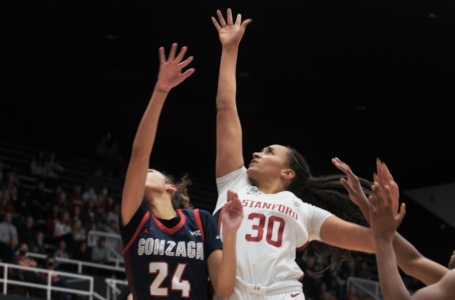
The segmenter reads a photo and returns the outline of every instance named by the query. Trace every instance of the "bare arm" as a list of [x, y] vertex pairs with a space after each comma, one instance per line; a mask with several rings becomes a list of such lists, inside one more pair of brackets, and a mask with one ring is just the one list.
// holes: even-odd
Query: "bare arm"
[[212, 253], [208, 259], [208, 269], [213, 286], [217, 295], [222, 298], [228, 298], [232, 293], [234, 289], [236, 281], [236, 271], [237, 267], [236, 254], [236, 235], [243, 219], [243, 207], [236, 193], [228, 190], [227, 202], [224, 207], [224, 212], [222, 216], [222, 222], [223, 250]]
[[171, 50], [168, 60], [166, 61], [164, 53], [164, 48], [159, 48], [160, 64], [160, 69], [157, 82], [148, 105], [139, 125], [133, 144], [131, 157], [126, 176], [122, 197], [121, 212], [123, 225], [128, 224], [142, 202], [144, 195], [145, 184], [149, 163], [149, 159], [153, 146], [160, 114], [166, 98], [169, 91], [188, 77], [194, 72], [194, 69], [188, 69], [183, 75], [180, 71], [192, 61], [192, 56], [182, 62], [183, 57], [186, 51], [184, 46], [176, 58], [175, 55], [177, 44], [173, 44]]
[[[408, 275], [418, 279], [427, 285], [433, 284], [439, 281], [449, 270], [445, 267], [423, 256], [415, 247], [399, 234], [396, 232], [393, 241], [393, 246], [398, 264], [403, 271]], [[369, 207], [369, 202], [361, 188], [358, 178], [352, 171], [349, 166], [337, 158], [333, 158], [333, 162], [335, 166], [346, 174], [348, 179], [341, 179], [341, 182], [349, 193], [351, 199], [361, 210], [367, 221], [370, 222]], [[399, 190], [397, 185], [388, 169], [384, 164], [377, 160], [377, 173], [374, 180], [381, 186], [385, 186], [386, 184], [390, 187], [391, 195], [393, 200], [393, 208], [395, 212], [398, 208]]]
[[242, 22], [240, 14], [238, 15], [235, 23], [233, 23], [232, 12], [228, 8], [227, 17], [227, 24], [219, 10], [217, 12], [219, 24], [213, 16], [212, 20], [218, 32], [222, 46], [222, 52], [220, 66], [216, 104], [217, 112], [217, 143], [216, 166], [216, 177], [219, 178], [239, 168], [244, 165], [242, 149], [242, 131], [236, 105], [236, 64], [238, 52], [238, 47], [247, 25], [252, 21], [246, 20]]
[[337, 247], [350, 250], [371, 253], [375, 253], [375, 248], [371, 229], [352, 223], [343, 220], [334, 215], [325, 220], [320, 229], [320, 237], [322, 242]]

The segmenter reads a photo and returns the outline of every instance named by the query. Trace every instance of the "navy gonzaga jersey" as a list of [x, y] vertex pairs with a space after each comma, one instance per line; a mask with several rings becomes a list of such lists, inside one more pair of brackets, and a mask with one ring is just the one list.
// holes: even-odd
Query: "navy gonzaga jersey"
[[128, 283], [134, 298], [139, 300], [146, 299], [207, 299], [207, 286], [208, 274], [206, 261], [212, 252], [223, 247], [221, 242], [217, 227], [210, 213], [206, 211], [179, 209], [177, 218], [167, 221], [161, 221], [152, 215], [145, 206], [142, 204], [128, 224], [122, 228], [122, 237], [124, 248], [122, 252], [124, 258]]

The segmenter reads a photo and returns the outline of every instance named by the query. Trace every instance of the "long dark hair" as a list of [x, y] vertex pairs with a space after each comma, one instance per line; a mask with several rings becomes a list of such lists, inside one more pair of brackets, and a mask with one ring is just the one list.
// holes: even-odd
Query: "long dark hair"
[[[308, 165], [304, 158], [294, 149], [288, 146], [288, 150], [289, 168], [295, 171], [295, 176], [286, 189], [292, 192], [300, 199], [305, 202], [326, 210], [344, 220], [364, 226], [368, 226], [367, 222], [360, 210], [350, 199], [348, 193], [344, 187], [340, 182], [341, 178], [347, 176], [339, 175], [335, 175], [316, 177], [312, 176]], [[320, 251], [319, 255], [339, 267], [341, 266], [342, 262], [347, 260], [352, 267], [354, 264], [354, 258], [349, 250], [339, 248], [327, 245]], [[365, 179], [359, 178], [362, 188], [368, 197], [371, 193], [371, 182]]]

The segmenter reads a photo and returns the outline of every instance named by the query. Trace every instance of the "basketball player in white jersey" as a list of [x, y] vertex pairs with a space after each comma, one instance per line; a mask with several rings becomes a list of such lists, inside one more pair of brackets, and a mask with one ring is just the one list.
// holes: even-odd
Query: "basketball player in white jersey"
[[[371, 229], [348, 222], [323, 209], [306, 203], [314, 203], [326, 207], [349, 221], [354, 221], [358, 212], [352, 209], [352, 204], [338, 176], [313, 178], [303, 157], [294, 149], [278, 145], [271, 145], [254, 154], [247, 170], [242, 155], [242, 132], [235, 101], [236, 84], [235, 77], [238, 46], [247, 26], [252, 20], [242, 21], [238, 14], [235, 23], [229, 8], [226, 21], [218, 10], [218, 20], [211, 18], [218, 32], [222, 48], [216, 105], [217, 109], [217, 144], [216, 173], [219, 196], [214, 215], [220, 215], [227, 200], [225, 195], [227, 190], [234, 190], [243, 204], [245, 217], [237, 234], [237, 282], [234, 292], [229, 299], [234, 300], [254, 300], [305, 299], [299, 279], [304, 275], [295, 262], [295, 250], [304, 248], [309, 241], [318, 240], [334, 247], [369, 253], [376, 252]], [[334, 250], [333, 254], [339, 263], [349, 255]]]

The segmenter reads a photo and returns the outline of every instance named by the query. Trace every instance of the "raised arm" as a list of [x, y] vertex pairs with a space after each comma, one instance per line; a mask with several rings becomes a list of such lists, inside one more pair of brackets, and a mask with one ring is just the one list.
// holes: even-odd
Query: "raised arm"
[[143, 201], [146, 177], [149, 166], [149, 159], [153, 146], [160, 114], [166, 98], [170, 90], [182, 82], [194, 72], [194, 69], [189, 69], [182, 74], [182, 70], [192, 61], [193, 57], [190, 57], [184, 61], [182, 61], [187, 48], [183, 47], [176, 58], [175, 55], [178, 44], [173, 44], [167, 61], [166, 59], [163, 46], [159, 49], [160, 67], [157, 81], [152, 95], [138, 128], [133, 144], [131, 157], [127, 171], [122, 197], [121, 212], [123, 225], [127, 225]]
[[455, 294], [455, 271], [447, 272], [438, 282], [420, 290], [411, 296], [407, 290], [400, 276], [397, 268], [395, 255], [392, 244], [392, 240], [396, 238], [395, 231], [406, 213], [402, 204], [399, 214], [395, 209], [396, 205], [393, 202], [391, 190], [387, 184], [381, 187], [376, 181], [373, 187], [373, 194], [370, 198], [370, 202], [369, 206], [371, 227], [372, 227], [377, 252], [376, 256], [378, 268], [379, 279], [384, 300], [420, 299], [447, 300], [452, 299]]
[[[425, 257], [410, 243], [396, 232], [393, 241], [393, 246], [398, 264], [403, 271], [408, 275], [418, 279], [427, 285], [433, 284], [439, 281], [449, 270], [443, 266]], [[347, 190], [352, 201], [359, 206], [363, 214], [369, 223], [370, 219], [369, 210], [369, 202], [362, 189], [358, 177], [352, 171], [349, 166], [336, 157], [332, 161], [336, 167], [346, 174], [347, 179], [341, 179], [341, 182]], [[383, 189], [387, 184], [390, 189], [391, 196], [393, 200], [393, 208], [396, 212], [398, 208], [399, 191], [398, 187], [386, 165], [377, 159], [377, 174], [375, 174], [375, 180]]]
[[234, 290], [236, 279], [237, 262], [236, 259], [236, 240], [237, 232], [243, 219], [243, 206], [235, 192], [229, 191], [227, 193], [227, 200], [228, 200], [223, 209], [222, 221], [223, 251], [216, 251], [208, 258], [208, 268], [210, 277], [215, 291], [218, 296], [224, 299], [229, 297]]
[[243, 166], [244, 165], [242, 149], [242, 131], [236, 105], [236, 64], [239, 44], [247, 26], [252, 21], [249, 19], [242, 22], [240, 13], [238, 14], [235, 23], [233, 23], [232, 11], [228, 8], [227, 15], [227, 23], [218, 9], [217, 13], [219, 22], [212, 16], [212, 20], [219, 34], [220, 41], [222, 45], [222, 52], [220, 66], [217, 95], [216, 99], [217, 117], [217, 142], [216, 165], [216, 177], [219, 178]]

